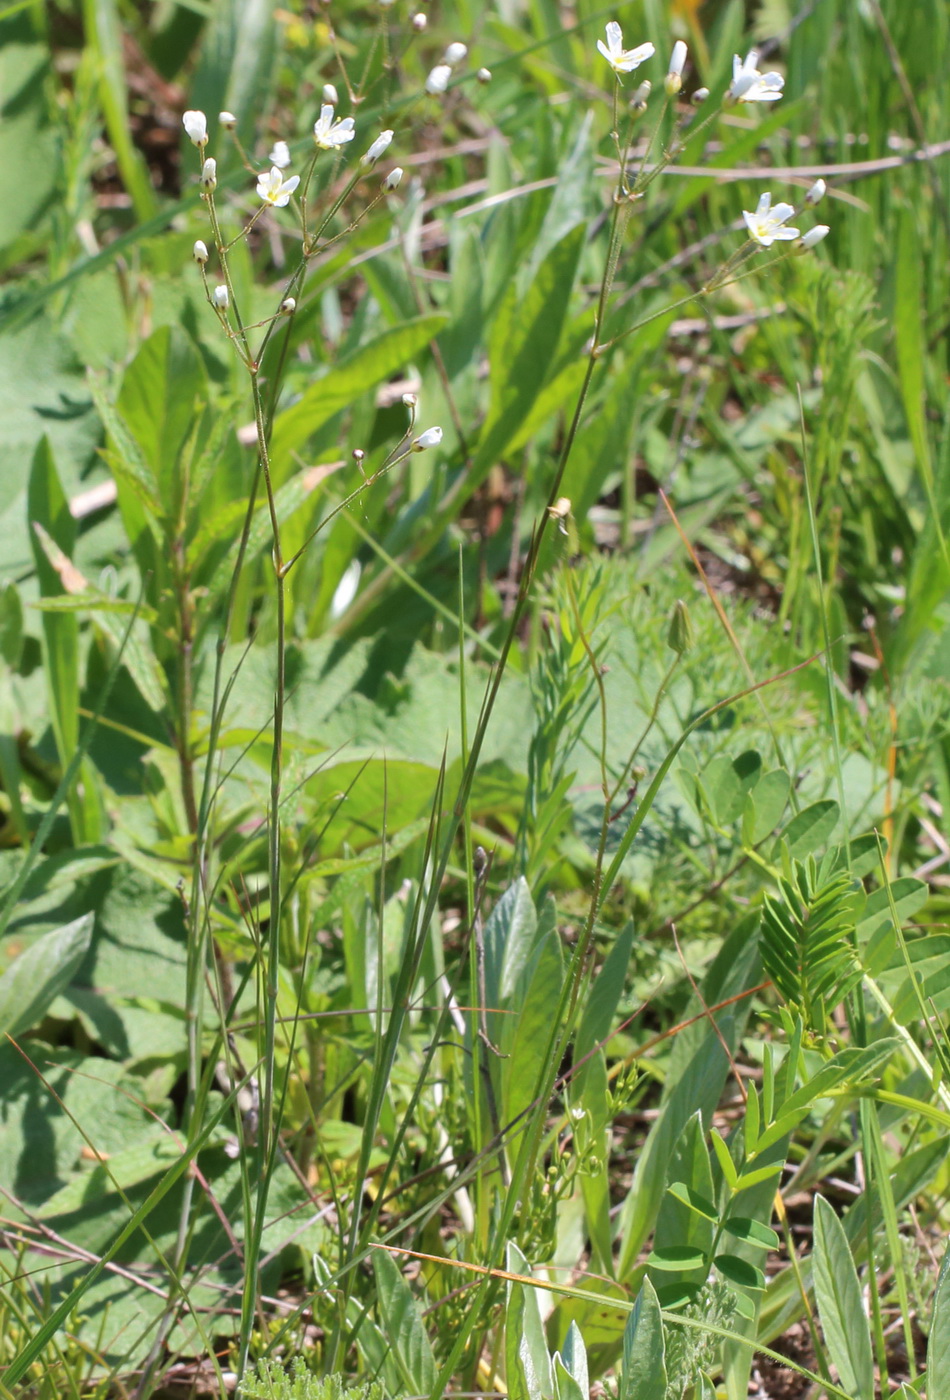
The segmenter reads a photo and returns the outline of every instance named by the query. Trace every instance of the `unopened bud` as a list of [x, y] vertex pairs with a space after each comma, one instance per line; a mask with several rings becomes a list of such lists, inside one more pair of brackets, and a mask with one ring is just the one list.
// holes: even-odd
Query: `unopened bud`
[[665, 82], [665, 90], [669, 96], [674, 96], [679, 92], [682, 86], [682, 74], [687, 54], [687, 46], [682, 40], [678, 40], [674, 45]]
[[418, 33], [424, 32], [427, 27], [427, 17], [425, 13], [421, 12], [417, 12], [412, 18], [411, 23], [413, 30]]
[[333, 83], [327, 83], [323, 85], [322, 100], [324, 104], [328, 104], [335, 107], [339, 101], [337, 89]]
[[356, 464], [361, 465], [365, 458], [365, 452], [361, 449], [353, 449], [352, 455], [353, 459]]
[[402, 168], [397, 166], [385, 177], [382, 183], [383, 189], [388, 192], [396, 189], [401, 181], [404, 172]]
[[652, 85], [649, 80], [645, 80], [637, 87], [630, 104], [631, 108], [634, 113], [641, 113], [646, 110], [649, 97], [652, 90]]
[[193, 256], [196, 262], [202, 265], [207, 263], [209, 256], [208, 249], [204, 241], [199, 239], [194, 243], [193, 252]]
[[812, 249], [826, 237], [830, 231], [830, 226], [819, 224], [809, 229], [795, 245], [795, 251], [804, 253]]
[[420, 452], [429, 448], [437, 446], [441, 443], [443, 435], [443, 431], [441, 427], [436, 426], [425, 430], [412, 444], [412, 451]]
[[667, 645], [680, 656], [691, 650], [694, 645], [695, 639], [692, 625], [689, 613], [685, 603], [678, 599], [674, 605], [667, 637]]
[[411, 392], [407, 392], [402, 395], [402, 403], [408, 407], [412, 408], [416, 407], [418, 400], [417, 394]]
[[693, 92], [689, 100], [693, 106], [700, 106], [708, 99], [710, 92], [709, 87], [701, 87]]
[[434, 95], [444, 93], [452, 76], [452, 68], [446, 64], [438, 64], [428, 74], [425, 85], [426, 92]]
[[819, 178], [810, 188], [805, 197], [806, 204], [812, 206], [817, 205], [825, 195], [827, 187], [824, 179]]
[[188, 110], [183, 113], [182, 122], [187, 135], [196, 147], [203, 148], [207, 143], [208, 137], [206, 116], [201, 110]]
[[387, 129], [382, 132], [371, 145], [361, 159], [360, 163], [364, 167], [374, 164], [390, 145], [394, 134], [393, 130]]
[[216, 160], [210, 157], [204, 160], [201, 176], [201, 185], [207, 191], [212, 192], [216, 187]]
[[229, 305], [229, 294], [227, 285], [223, 284], [217, 284], [213, 290], [212, 299], [214, 305], [218, 310], [225, 311]]
[[486, 85], [491, 81], [492, 75], [490, 70], [484, 67], [480, 67], [476, 73], [476, 78], [481, 84]]
[[443, 63], [453, 66], [461, 62], [467, 56], [468, 50], [466, 44], [459, 42], [453, 42], [448, 45], [443, 56]]
[[237, 123], [237, 117], [231, 111], [221, 111], [219, 114], [219, 122], [222, 127], [229, 130], [235, 130]]
[[281, 313], [288, 315], [292, 314], [296, 308], [296, 301], [294, 297], [288, 296], [281, 301], [279, 309]]

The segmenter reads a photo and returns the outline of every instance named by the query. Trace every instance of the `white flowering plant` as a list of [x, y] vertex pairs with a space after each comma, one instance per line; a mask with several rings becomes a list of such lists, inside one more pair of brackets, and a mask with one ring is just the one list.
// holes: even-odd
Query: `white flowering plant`
[[[389, 1395], [474, 1391], [583, 1400], [593, 1386], [664, 1400], [751, 1393], [784, 1353], [779, 1330], [808, 1316], [817, 1350], [794, 1368], [840, 1400], [919, 1387], [923, 1331], [904, 1328], [905, 1371], [881, 1328], [902, 1288], [865, 1318], [866, 1285], [900, 1268], [903, 1207], [879, 1198], [943, 1171], [942, 945], [914, 927], [909, 969], [891, 926], [925, 910], [927, 862], [941, 860], [943, 686], [932, 659], [907, 732], [893, 718], [891, 664], [939, 634], [944, 574], [942, 467], [909, 489], [911, 462], [942, 463], [934, 428], [946, 270], [914, 222], [941, 156], [870, 152], [909, 184], [876, 211], [875, 258], [900, 245], [900, 272], [877, 280], [922, 314], [889, 376], [870, 284], [834, 265], [860, 244], [867, 203], [844, 190], [865, 153], [811, 147], [818, 129], [869, 137], [904, 98], [892, 54], [930, 121], [927, 79], [899, 29], [875, 49], [853, 15], [850, 52], [814, 38], [837, 3], [774, 36], [757, 11], [754, 48], [718, 18], [702, 36], [679, 5], [607, 13], [375, 3], [361, 7], [156, 11], [113, 53], [103, 11], [85, 15], [87, 50], [56, 54], [58, 149], [70, 163], [48, 206], [50, 286], [8, 293], [24, 323], [10, 421], [36, 401], [49, 439], [36, 445], [27, 493], [28, 543], [0, 593], [0, 699], [28, 700], [31, 727], [0, 735], [0, 824], [11, 969], [0, 963], [0, 1024], [25, 1053], [0, 1046], [1, 1183], [12, 1212], [0, 1245], [14, 1307], [0, 1290], [0, 1383], [79, 1395], [106, 1385], [147, 1397], [163, 1383], [342, 1394], [341, 1367], [374, 1376]], [[888, 96], [858, 129], [854, 72], [868, 70]], [[64, 451], [88, 400], [95, 423], [78, 476]], [[899, 592], [885, 564], [922, 540], [914, 586]], [[47, 306], [71, 338], [37, 372]], [[921, 1285], [922, 1311], [940, 1336], [948, 1305]], [[37, 245], [27, 222], [6, 252], [11, 269]], [[919, 1220], [941, 1222], [941, 1201], [921, 1188]]]

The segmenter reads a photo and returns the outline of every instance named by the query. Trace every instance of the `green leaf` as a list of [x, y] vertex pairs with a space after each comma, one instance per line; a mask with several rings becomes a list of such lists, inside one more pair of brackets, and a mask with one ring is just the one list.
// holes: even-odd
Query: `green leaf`
[[750, 750], [733, 759], [723, 754], [712, 760], [702, 774], [700, 779], [703, 790], [717, 824], [725, 828], [740, 818], [749, 795], [756, 786], [761, 776], [762, 760], [758, 752]]
[[728, 1146], [716, 1128], [710, 1128], [710, 1139], [717, 1159], [731, 1193], [735, 1193], [738, 1183], [738, 1172]]
[[428, 1395], [436, 1382], [437, 1368], [423, 1321], [420, 1306], [392, 1256], [384, 1250], [377, 1250], [372, 1254], [382, 1327], [409, 1392], [419, 1395]]
[[950, 1395], [950, 1246], [947, 1246], [941, 1265], [933, 1300], [932, 1313], [927, 1350], [928, 1394], [935, 1396]]
[[[544, 1400], [551, 1395], [553, 1387], [551, 1367], [536, 1289], [529, 1285], [510, 1280], [507, 1287], [508, 1295], [506, 1319], [506, 1366], [509, 1394], [515, 1400]], [[508, 1243], [506, 1257], [507, 1271], [530, 1278], [531, 1271], [524, 1255], [512, 1241]]]
[[523, 991], [512, 1002], [518, 1014], [506, 1016], [502, 1022], [501, 1049], [506, 1058], [501, 1062], [502, 1111], [504, 1123], [513, 1122], [529, 1107], [536, 1093], [551, 1034], [553, 1008], [558, 1004], [564, 977], [564, 970], [559, 933], [552, 920], [533, 953], [531, 962], [522, 978]]
[[784, 841], [792, 858], [803, 858], [825, 844], [833, 833], [839, 818], [838, 804], [829, 798], [810, 805], [795, 816], [785, 829], [778, 841]]
[[858, 1400], [874, 1400], [874, 1366], [868, 1321], [864, 1311], [859, 1280], [845, 1232], [835, 1212], [823, 1197], [816, 1196], [814, 1206], [814, 1247], [813, 1252], [816, 1301], [828, 1350], [843, 1388]]
[[198, 354], [183, 332], [176, 327], [162, 326], [147, 339], [124, 374], [115, 408], [137, 446], [156, 484], [159, 498], [166, 513], [173, 517], [179, 509], [183, 487], [181, 462], [195, 430], [197, 414], [203, 406], [207, 393], [206, 375]]
[[747, 1217], [734, 1216], [727, 1218], [724, 1224], [725, 1231], [734, 1237], [751, 1245], [771, 1251], [779, 1248], [780, 1241], [775, 1231], [761, 1222]]
[[89, 913], [39, 938], [21, 953], [0, 979], [0, 1035], [7, 1034], [14, 1037], [31, 1028], [40, 1020], [54, 999], [70, 984], [90, 945], [94, 920], [93, 914]]
[[788, 773], [783, 769], [776, 769], [767, 773], [758, 781], [746, 800], [743, 816], [743, 838], [746, 843], [753, 846], [757, 845], [773, 832], [780, 821], [788, 800], [791, 785]]
[[664, 1400], [667, 1384], [664, 1335], [660, 1307], [655, 1290], [649, 1279], [645, 1278], [626, 1326], [623, 1338], [623, 1362], [617, 1400]]
[[387, 330], [342, 360], [324, 376], [314, 381], [297, 402], [276, 417], [271, 443], [271, 455], [276, 476], [282, 481], [293, 465], [292, 454], [301, 451], [311, 436], [324, 426], [334, 417], [395, 372], [404, 368], [436, 337], [446, 320], [445, 316], [433, 314], [417, 318]]
[[559, 1400], [589, 1400], [590, 1388], [587, 1355], [582, 1336], [576, 1322], [572, 1320], [561, 1353], [556, 1353], [553, 1359], [553, 1376]]
[[728, 1253], [723, 1253], [715, 1256], [713, 1263], [722, 1276], [735, 1285], [752, 1290], [762, 1290], [765, 1286], [765, 1277], [761, 1270], [746, 1260]]
[[659, 1250], [652, 1251], [647, 1260], [647, 1266], [665, 1272], [684, 1272], [703, 1267], [706, 1262], [705, 1254], [701, 1249], [684, 1246], [668, 1246]]
[[689, 1186], [682, 1182], [674, 1182], [668, 1189], [670, 1194], [685, 1204], [693, 1211], [712, 1222], [717, 1224], [719, 1220], [719, 1213], [717, 1207]]

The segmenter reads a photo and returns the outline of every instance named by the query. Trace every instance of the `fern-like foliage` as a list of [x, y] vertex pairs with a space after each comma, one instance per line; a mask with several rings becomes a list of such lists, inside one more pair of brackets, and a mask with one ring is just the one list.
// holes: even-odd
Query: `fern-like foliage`
[[241, 1381], [238, 1394], [241, 1400], [382, 1400], [383, 1389], [377, 1382], [349, 1384], [339, 1372], [320, 1378], [309, 1370], [302, 1358], [298, 1356], [294, 1360], [289, 1371], [279, 1361], [268, 1359], [258, 1360]]
[[827, 861], [820, 870], [813, 857], [805, 863], [794, 861], [790, 866], [790, 877], [780, 878], [778, 895], [765, 895], [761, 949], [766, 972], [789, 1006], [799, 1011], [808, 1027], [820, 1033], [825, 1029], [826, 1015], [849, 994], [862, 975], [854, 950], [853, 934], [857, 915], [863, 901], [863, 892], [846, 870], [829, 871]]

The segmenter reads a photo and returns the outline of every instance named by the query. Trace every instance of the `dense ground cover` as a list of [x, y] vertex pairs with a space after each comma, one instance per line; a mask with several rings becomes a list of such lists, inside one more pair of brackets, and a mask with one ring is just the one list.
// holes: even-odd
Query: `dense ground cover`
[[950, 1395], [947, 845], [950, 438], [947, 349], [950, 135], [943, 84], [950, 16], [939, 0], [646, 1], [617, 10], [534, 2], [303, 6], [223, 0], [138, 7], [91, 3], [0, 11], [3, 110], [0, 335], [0, 699], [0, 1393], [42, 1396], [190, 1393], [341, 1398], [341, 1376], [367, 1396], [510, 1395], [522, 1400], [682, 1400]]

